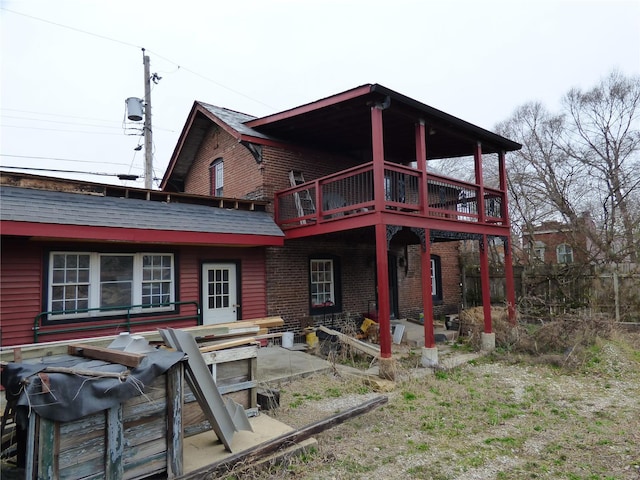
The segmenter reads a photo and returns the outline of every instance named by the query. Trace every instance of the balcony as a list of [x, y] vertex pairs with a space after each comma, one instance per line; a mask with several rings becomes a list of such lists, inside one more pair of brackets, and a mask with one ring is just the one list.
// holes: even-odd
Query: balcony
[[[384, 183], [374, 188], [374, 163], [370, 162], [277, 192], [275, 196], [275, 218], [278, 225], [285, 231], [340, 222], [341, 226], [332, 230], [345, 229], [375, 224], [375, 213], [394, 216], [386, 219], [396, 224], [416, 226], [415, 220], [432, 219], [442, 227], [442, 221], [450, 222], [449, 230], [478, 231], [478, 228], [464, 228], [463, 225], [488, 226], [508, 226], [504, 213], [505, 192], [426, 172], [426, 184], [421, 171], [394, 163], [384, 162]], [[376, 195], [384, 197], [382, 201], [377, 201]], [[427, 184], [427, 196], [422, 190]], [[402, 219], [414, 219], [403, 223]]]

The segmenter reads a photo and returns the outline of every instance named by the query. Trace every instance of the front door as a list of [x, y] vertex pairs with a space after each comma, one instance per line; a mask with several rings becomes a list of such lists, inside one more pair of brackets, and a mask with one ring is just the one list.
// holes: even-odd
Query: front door
[[234, 263], [205, 263], [202, 267], [202, 288], [203, 306], [202, 310], [203, 324], [211, 324], [232, 322], [238, 320], [237, 287], [237, 265]]

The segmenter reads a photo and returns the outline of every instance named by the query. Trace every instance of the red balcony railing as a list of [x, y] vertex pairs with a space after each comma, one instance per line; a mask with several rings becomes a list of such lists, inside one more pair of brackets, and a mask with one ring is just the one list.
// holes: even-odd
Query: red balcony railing
[[[479, 222], [481, 217], [479, 213], [479, 202], [480, 186], [434, 174], [427, 173], [427, 206], [420, 186], [424, 184], [422, 173], [418, 170], [389, 162], [384, 162], [384, 185], [378, 189], [374, 188], [373, 162], [365, 164], [292, 187], [276, 193], [276, 222], [283, 228], [293, 228], [341, 219], [348, 216], [365, 215], [375, 211], [375, 195], [379, 192], [384, 195], [384, 211], [433, 218], [442, 218], [463, 222]], [[484, 222], [496, 225], [505, 224], [505, 219], [503, 213], [504, 193], [499, 190], [484, 188]]]

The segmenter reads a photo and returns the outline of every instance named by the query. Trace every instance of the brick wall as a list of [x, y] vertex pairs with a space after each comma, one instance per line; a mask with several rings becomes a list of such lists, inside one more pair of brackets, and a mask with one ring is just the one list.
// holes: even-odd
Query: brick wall
[[267, 306], [269, 315], [281, 315], [285, 321], [284, 330], [300, 331], [300, 322], [309, 318], [309, 256], [313, 254], [329, 254], [338, 256], [340, 260], [342, 291], [342, 313], [314, 316], [315, 323], [329, 325], [333, 322], [336, 327], [344, 324], [349, 318], [358, 317], [367, 310], [369, 300], [375, 300], [375, 249], [373, 245], [349, 244], [308, 239], [293, 241], [287, 241], [284, 248], [269, 248], [267, 254]]
[[248, 149], [242, 145], [233, 137], [216, 126], [212, 126], [205, 135], [196, 155], [193, 163], [185, 179], [185, 192], [202, 195], [210, 195], [211, 191], [210, 174], [210, 164], [218, 158], [222, 158], [224, 162], [224, 177], [223, 196], [233, 198], [250, 198], [254, 200], [263, 200], [262, 194], [256, 195], [251, 195], [252, 192], [263, 192], [263, 170]]
[[224, 196], [234, 198], [247, 198], [257, 200], [272, 200], [275, 192], [290, 187], [289, 170], [298, 170], [302, 172], [306, 180], [312, 180], [364, 162], [365, 160], [356, 159], [307, 150], [287, 150], [277, 147], [263, 146], [261, 163], [257, 161], [245, 146], [241, 144], [231, 135], [214, 125], [207, 131], [197, 152], [193, 163], [185, 179], [185, 192], [209, 196], [211, 190], [210, 179], [210, 164], [219, 157], [224, 160]]
[[[461, 302], [460, 269], [458, 252], [459, 242], [439, 242], [431, 245], [431, 254], [440, 256], [441, 262], [442, 301], [434, 301], [434, 316], [437, 318], [449, 313], [456, 313]], [[418, 318], [419, 313], [423, 311], [422, 302], [421, 251], [421, 245], [410, 245], [407, 249], [407, 256], [405, 267], [399, 267], [398, 273], [400, 314], [401, 317]]]

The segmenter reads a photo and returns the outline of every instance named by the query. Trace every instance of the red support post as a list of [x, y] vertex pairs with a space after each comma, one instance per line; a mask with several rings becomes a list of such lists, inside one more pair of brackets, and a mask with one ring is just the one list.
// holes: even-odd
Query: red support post
[[478, 200], [477, 204], [478, 212], [478, 221], [481, 223], [485, 223], [485, 208], [484, 185], [483, 181], [482, 148], [481, 143], [477, 141], [476, 148], [474, 154], [475, 179], [478, 186]]
[[424, 330], [425, 342], [424, 346], [428, 348], [436, 347], [434, 331], [432, 284], [430, 242], [430, 234], [429, 229], [425, 229], [425, 246], [421, 255], [422, 296], [424, 323]]
[[375, 227], [376, 251], [377, 280], [378, 300], [378, 315], [381, 358], [391, 358], [392, 354], [391, 349], [390, 303], [389, 285], [388, 282], [389, 277], [386, 226], [378, 223]]
[[[388, 278], [389, 278], [387, 242], [387, 229], [385, 224], [381, 223], [375, 225], [378, 304], [378, 315], [381, 355], [381, 358], [391, 358], [392, 354], [391, 349], [390, 301]], [[372, 153], [374, 184], [374, 205], [377, 212], [384, 212], [385, 195], [384, 184], [384, 155], [382, 106], [375, 105], [371, 107]]]
[[417, 168], [421, 173], [421, 181], [419, 185], [419, 197], [420, 213], [424, 215], [427, 213], [428, 207], [428, 186], [427, 177], [426, 154], [426, 149], [425, 124], [424, 120], [420, 120], [416, 125], [415, 130], [415, 143]]
[[385, 196], [384, 165], [383, 121], [382, 118], [382, 108], [377, 106], [371, 106], [371, 113], [372, 139], [372, 155], [373, 165], [374, 187], [374, 201], [375, 209], [378, 213], [384, 211]]
[[480, 267], [481, 281], [482, 299], [484, 319], [484, 333], [492, 333], [491, 305], [490, 288], [490, 277], [488, 255], [488, 238], [486, 234], [483, 234], [480, 243]]

